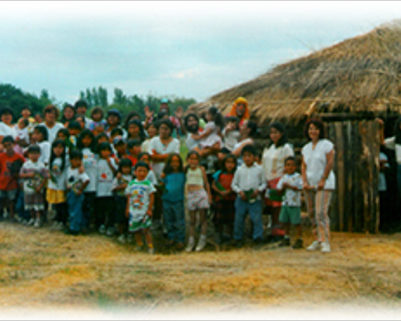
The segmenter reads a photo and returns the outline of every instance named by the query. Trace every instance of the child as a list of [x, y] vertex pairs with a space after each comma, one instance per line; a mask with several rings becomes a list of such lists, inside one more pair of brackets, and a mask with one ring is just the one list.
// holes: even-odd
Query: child
[[147, 129], [147, 136], [148, 136], [143, 142], [141, 146], [141, 150], [145, 152], [149, 153], [151, 152], [149, 148], [150, 144], [150, 142], [158, 133], [157, 125], [155, 123], [151, 123]]
[[105, 142], [98, 145], [98, 153], [99, 158], [97, 162], [97, 180], [95, 205], [96, 221], [96, 226], [101, 234], [106, 233], [106, 226], [107, 228], [107, 236], [113, 236], [114, 232], [113, 202], [113, 195], [112, 191], [113, 179], [117, 171], [117, 165], [115, 160], [112, 156], [112, 150], [110, 144]]
[[149, 153], [143, 152], [138, 155], [138, 161], [145, 162], [149, 167], [149, 171], [147, 176], [146, 179], [151, 181], [151, 182], [155, 187], [158, 183], [156, 176], [153, 171], [150, 164], [151, 164], [151, 158]]
[[199, 140], [199, 149], [197, 146], [194, 150], [198, 151], [201, 156], [206, 156], [210, 154], [212, 146], [218, 143], [221, 144], [222, 142], [220, 135], [220, 131], [224, 124], [223, 118], [216, 107], [210, 107], [206, 115], [207, 121], [208, 121], [204, 129], [200, 134], [196, 135], [192, 135], [193, 140]]
[[141, 141], [141, 142], [144, 141], [145, 137], [145, 134], [141, 121], [137, 119], [133, 119], [128, 122], [127, 129], [127, 140], [133, 139], [137, 139]]
[[97, 165], [97, 156], [95, 153], [95, 138], [93, 133], [88, 129], [84, 129], [80, 134], [78, 138], [77, 144], [77, 148], [82, 151], [83, 157], [83, 164], [85, 172], [89, 177], [89, 183], [84, 191], [83, 212], [83, 220], [82, 225], [84, 230], [93, 227], [94, 223], [93, 221], [94, 217], [94, 204], [96, 193]]
[[86, 123], [86, 117], [82, 115], [77, 115], [75, 119], [75, 121], [79, 123], [80, 127], [80, 130], [82, 130], [86, 128], [87, 128]]
[[232, 182], [236, 168], [236, 157], [230, 153], [224, 158], [222, 170], [217, 171], [213, 176], [212, 189], [216, 192], [215, 201], [215, 222], [218, 238], [218, 244], [225, 240], [224, 239], [223, 231], [225, 225], [229, 228], [229, 237], [225, 239], [227, 240], [231, 239], [233, 227], [235, 212], [234, 204], [236, 196], [231, 187]]
[[69, 217], [69, 229], [67, 233], [73, 235], [77, 235], [81, 231], [82, 225], [82, 217], [83, 219], [82, 206], [84, 198], [83, 193], [86, 187], [89, 183], [89, 178], [87, 174], [82, 170], [82, 163], [83, 155], [80, 150], [77, 149], [70, 152], [70, 166], [67, 172], [67, 186], [68, 192], [67, 196]]
[[112, 189], [114, 194], [114, 199], [116, 211], [116, 222], [118, 226], [118, 230], [119, 234], [118, 241], [122, 243], [126, 241], [125, 237], [127, 222], [125, 215], [127, 200], [124, 192], [126, 188], [133, 178], [132, 171], [132, 164], [130, 160], [126, 158], [120, 160], [117, 174], [113, 181], [113, 185]]
[[224, 148], [225, 148], [231, 152], [234, 150], [234, 147], [238, 142], [240, 135], [238, 123], [238, 118], [236, 117], [231, 116], [226, 118], [226, 123], [227, 123], [222, 133], [223, 137], [224, 144]]
[[91, 130], [95, 136], [99, 135], [99, 134], [104, 132], [106, 125], [106, 120], [103, 119], [104, 115], [104, 113], [101, 107], [94, 107], [91, 112], [91, 121], [88, 125], [89, 130]]
[[2, 143], [5, 151], [0, 153], [0, 194], [2, 209], [4, 208], [3, 203], [7, 206], [9, 216], [11, 220], [14, 220], [14, 213], [15, 203], [17, 199], [18, 189], [18, 175], [21, 168], [25, 160], [22, 155], [14, 151], [14, 140], [12, 136], [4, 136]]
[[207, 211], [209, 208], [212, 200], [210, 188], [206, 175], [205, 169], [199, 165], [200, 157], [198, 153], [193, 150], [188, 153], [187, 158], [188, 165], [186, 171], [186, 186], [185, 186], [187, 193], [187, 204], [190, 216], [190, 223], [189, 238], [187, 246], [185, 250], [188, 252], [192, 251], [195, 244], [195, 235], [196, 215], [198, 211], [200, 215], [201, 234], [195, 250], [200, 251], [205, 247], [206, 243], [207, 221]]
[[237, 195], [235, 202], [234, 238], [237, 247], [241, 247], [243, 243], [244, 225], [246, 214], [249, 212], [250, 217], [253, 224], [253, 241], [257, 244], [263, 241], [262, 205], [261, 197], [260, 195], [266, 187], [266, 183], [263, 174], [262, 168], [258, 165], [255, 162], [256, 151], [253, 145], [246, 145], [242, 150], [241, 156], [242, 154], [243, 163], [236, 171], [231, 185], [232, 189]]
[[68, 163], [67, 165], [66, 149], [65, 142], [57, 138], [52, 144], [51, 149], [51, 153], [49, 165], [49, 173], [50, 178], [46, 193], [46, 198], [48, 203], [53, 205], [56, 212], [55, 222], [53, 227], [57, 229], [62, 229], [67, 223], [67, 215], [68, 213], [67, 208], [66, 185], [66, 178]]
[[293, 245], [293, 249], [299, 249], [303, 247], [301, 221], [301, 193], [303, 185], [302, 177], [296, 170], [296, 161], [294, 156], [288, 156], [284, 162], [284, 174], [280, 179], [277, 185], [277, 190], [284, 193], [282, 204], [279, 217], [279, 222], [283, 225], [285, 232], [284, 237], [279, 246], [290, 246], [290, 225], [295, 226], [297, 239]]
[[28, 119], [23, 118], [19, 118], [17, 126], [15, 126], [16, 138], [15, 138], [17, 145], [14, 147], [18, 150], [16, 150], [19, 154], [23, 154], [23, 148], [24, 148], [29, 145], [30, 139], [29, 133], [28, 130], [29, 123]]
[[139, 153], [140, 155], [141, 153], [141, 141], [137, 139], [132, 139], [134, 140], [129, 140], [127, 145], [129, 154], [128, 153], [127, 158], [131, 160], [133, 168], [135, 166], [138, 160]]
[[25, 210], [31, 211], [31, 220], [27, 223], [36, 227], [41, 227], [41, 217], [45, 207], [44, 204], [43, 190], [46, 184], [48, 176], [48, 171], [46, 166], [40, 161], [39, 161], [41, 149], [38, 145], [30, 145], [27, 152], [29, 160], [25, 162], [20, 172], [20, 178], [24, 180], [24, 184], [23, 188], [24, 192], [24, 198]]
[[152, 211], [154, 200], [154, 193], [156, 190], [150, 181], [145, 179], [148, 173], [149, 167], [146, 163], [138, 162], [135, 167], [135, 172], [136, 178], [130, 182], [125, 191], [125, 195], [127, 196], [126, 216], [129, 220], [129, 232], [134, 233], [136, 241], [137, 247], [139, 249], [143, 247], [142, 232], [145, 234], [149, 254], [154, 254], [154, 249], [152, 237], [150, 230]]
[[129, 155], [127, 155], [127, 145], [123, 138], [120, 136], [119, 136], [113, 141], [114, 145], [115, 155], [118, 160], [120, 160], [123, 158], [128, 158]]
[[67, 126], [69, 133], [69, 139], [71, 144], [70, 146], [70, 150], [75, 149], [77, 145], [77, 139], [82, 129], [80, 123], [74, 120], [68, 123], [68, 128]]
[[169, 242], [168, 246], [173, 246], [175, 242], [178, 250], [182, 250], [184, 248], [185, 236], [185, 225], [184, 202], [185, 175], [183, 166], [183, 162], [179, 154], [173, 153], [167, 158], [166, 165], [163, 170], [162, 177], [162, 184], [164, 185], [164, 189], [162, 197], [163, 207], [163, 220], [167, 231], [167, 235]]
[[49, 163], [51, 146], [49, 142], [48, 141], [48, 132], [46, 128], [42, 125], [39, 125], [34, 128], [33, 135], [33, 140], [40, 148], [40, 157], [39, 161], [41, 162], [47, 167]]
[[105, 142], [109, 142], [109, 138], [108, 138], [107, 134], [103, 133], [101, 133], [96, 136], [95, 137], [95, 146], [97, 151], [97, 147], [102, 143]]

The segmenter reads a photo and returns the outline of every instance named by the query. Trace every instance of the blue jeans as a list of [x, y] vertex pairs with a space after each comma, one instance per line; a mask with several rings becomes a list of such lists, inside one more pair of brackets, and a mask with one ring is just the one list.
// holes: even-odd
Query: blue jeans
[[82, 204], [84, 199], [84, 195], [83, 194], [79, 195], [76, 195], [73, 191], [69, 191], [67, 195], [67, 199], [69, 216], [69, 227], [71, 231], [75, 232], [79, 232], [81, 229], [83, 219]]
[[185, 242], [185, 219], [184, 206], [183, 201], [173, 202], [163, 200], [163, 217], [165, 226], [167, 230], [167, 235], [168, 239], [178, 242], [183, 243]]
[[253, 224], [253, 240], [260, 239], [263, 237], [262, 209], [262, 204], [261, 200], [256, 200], [255, 202], [251, 203], [244, 201], [239, 197], [235, 201], [235, 206], [236, 212], [235, 210], [234, 231], [234, 240], [242, 240], [244, 232], [244, 224], [247, 212], [249, 213], [251, 220]]

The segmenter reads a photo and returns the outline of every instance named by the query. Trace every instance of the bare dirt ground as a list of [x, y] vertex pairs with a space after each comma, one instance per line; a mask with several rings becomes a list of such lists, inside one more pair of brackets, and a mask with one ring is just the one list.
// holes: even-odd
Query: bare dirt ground
[[[355, 302], [392, 307], [401, 307], [401, 234], [385, 235], [370, 235], [339, 233], [332, 233], [332, 253], [326, 254], [267, 245], [257, 248], [247, 246], [238, 250], [217, 251], [211, 247], [203, 253], [150, 254], [134, 252], [132, 245], [121, 245], [112, 239], [94, 234], [85, 236], [68, 236], [59, 231], [52, 231], [48, 228], [36, 229], [6, 222], [0, 222], [0, 308], [24, 307], [99, 308], [107, 306], [141, 307], [155, 309], [171, 306], [224, 306], [228, 309], [239, 306], [268, 307], [307, 307]], [[309, 244], [312, 239], [309, 233], [305, 233], [305, 243]]]

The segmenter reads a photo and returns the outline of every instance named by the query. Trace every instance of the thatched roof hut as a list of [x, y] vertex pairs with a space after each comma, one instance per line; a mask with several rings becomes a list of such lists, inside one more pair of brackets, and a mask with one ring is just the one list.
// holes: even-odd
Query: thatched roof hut
[[401, 112], [401, 23], [397, 23], [381, 26], [366, 34], [349, 39], [327, 48], [315, 52], [306, 56], [278, 66], [253, 80], [241, 84], [212, 96], [209, 100], [190, 106], [190, 110], [204, 111], [214, 104], [225, 113], [229, 111], [235, 99], [241, 96], [248, 99], [252, 114], [261, 123], [271, 120], [285, 120], [298, 121], [313, 114], [326, 113], [337, 113], [358, 114], [382, 112]]

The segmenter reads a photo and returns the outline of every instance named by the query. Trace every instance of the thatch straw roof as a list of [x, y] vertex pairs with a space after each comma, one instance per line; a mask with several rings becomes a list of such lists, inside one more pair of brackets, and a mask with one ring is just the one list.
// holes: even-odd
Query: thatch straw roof
[[315, 52], [306, 56], [278, 66], [266, 73], [254, 79], [214, 95], [207, 101], [190, 106], [190, 110], [203, 111], [214, 104], [225, 113], [229, 111], [235, 99], [241, 96], [248, 99], [252, 114], [261, 122], [274, 119], [300, 119], [315, 113], [330, 112], [356, 113], [370, 111], [401, 111], [401, 24], [398, 22], [379, 27], [366, 34], [349, 39], [327, 48]]

